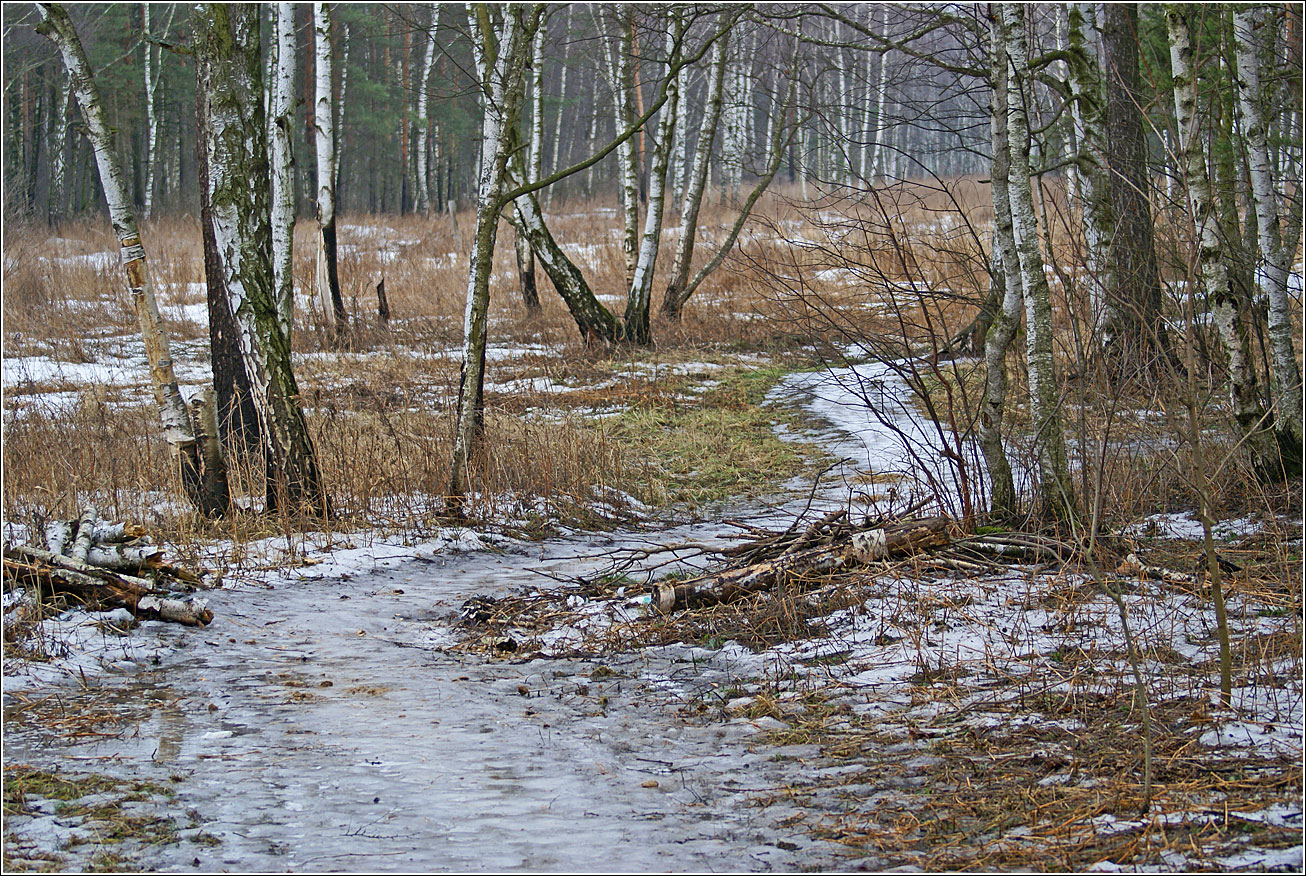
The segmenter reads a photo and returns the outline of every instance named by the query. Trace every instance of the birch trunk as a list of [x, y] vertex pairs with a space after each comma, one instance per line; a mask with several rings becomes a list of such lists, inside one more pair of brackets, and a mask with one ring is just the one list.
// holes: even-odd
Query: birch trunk
[[1030, 141], [1025, 90], [1030, 75], [1025, 40], [1024, 7], [1009, 2], [1001, 7], [1010, 76], [1007, 91], [1008, 138], [1010, 160], [1009, 201], [1026, 314], [1026, 352], [1035, 453], [1038, 466], [1041, 513], [1055, 518], [1073, 518], [1076, 505], [1059, 413], [1060, 395], [1053, 357], [1051, 297], [1040, 247], [1031, 187], [1029, 163]]
[[984, 340], [985, 388], [977, 430], [977, 437], [986, 461], [990, 484], [990, 514], [997, 520], [1013, 520], [1018, 516], [1017, 498], [1012, 473], [1003, 442], [1003, 429], [1008, 383], [1006, 362], [1008, 351], [1018, 329], [1023, 296], [1013, 231], [1009, 190], [1010, 160], [1007, 117], [1008, 63], [1001, 24], [993, 20], [990, 56], [992, 95], [990, 128], [992, 148], [991, 194], [994, 211], [994, 237], [992, 248], [993, 282], [1001, 285], [1001, 304], [995, 310]]
[[147, 220], [152, 216], [155, 151], [157, 137], [157, 115], [155, 98], [157, 82], [153, 69], [155, 65], [154, 48], [149, 41], [151, 26], [151, 3], [142, 4], [144, 34], [146, 38], [142, 40], [143, 54], [143, 71], [146, 94], [147, 144], [143, 190], [143, 215]]
[[[618, 149], [623, 208], [623, 254], [625, 258], [627, 289], [633, 284], [637, 258], [639, 210], [640, 155], [635, 138], [628, 138]], [[621, 37], [618, 43], [614, 69], [616, 78], [614, 91], [618, 97], [615, 104], [617, 130], [628, 128], [634, 121], [634, 95], [635, 82], [633, 50], [633, 22], [620, 22]]]
[[886, 46], [880, 53], [880, 67], [876, 93], [875, 125], [872, 140], [869, 180], [873, 182], [877, 175], [882, 179], [884, 174], [884, 151], [882, 145], [885, 129], [884, 121], [885, 99], [887, 90], [888, 58], [889, 49], [884, 41], [888, 38], [888, 5], [882, 7], [881, 44]]
[[294, 6], [290, 3], [276, 3], [275, 8], [276, 27], [274, 43], [276, 58], [269, 104], [269, 138], [271, 197], [271, 230], [272, 236], [275, 298], [279, 322], [287, 340], [291, 337], [293, 322], [294, 291], [293, 280], [294, 184], [294, 164], [292, 147], [293, 95], [295, 60]]
[[278, 318], [272, 259], [269, 187], [261, 182], [268, 179], [267, 129], [263, 115], [260, 49], [260, 21], [256, 6], [235, 4], [201, 4], [193, 18], [197, 71], [207, 109], [207, 124], [200, 134], [208, 168], [206, 191], [210, 206], [217, 254], [230, 309], [236, 320], [240, 351], [251, 386], [267, 465], [267, 508], [291, 513], [330, 514], [329, 502], [323, 488], [291, 364], [289, 343]]
[[723, 105], [723, 86], [729, 37], [728, 31], [718, 41], [714, 48], [708, 80], [703, 121], [699, 129], [692, 171], [682, 203], [679, 237], [661, 309], [662, 315], [679, 321], [684, 303], [682, 294], [689, 279], [698, 227], [698, 218], [703, 199], [713, 145], [720, 122]]
[[1249, 334], [1224, 259], [1223, 243], [1206, 173], [1206, 151], [1198, 132], [1199, 125], [1194, 58], [1186, 9], [1176, 5], [1167, 5], [1165, 13], [1169, 38], [1179, 146], [1189, 207], [1199, 244], [1197, 270], [1205, 296], [1214, 303], [1216, 324], [1222, 337], [1228, 358], [1231, 400], [1235, 420], [1248, 445], [1254, 466], [1261, 477], [1272, 478], [1278, 465], [1267, 415], [1261, 404], [1252, 367]]
[[1107, 290], [1115, 289], [1114, 262], [1107, 253], [1114, 224], [1107, 159], [1105, 94], [1099, 58], [1099, 44], [1095, 3], [1074, 3], [1068, 9], [1068, 36], [1073, 119], [1077, 143], [1076, 166], [1081, 200], [1090, 322], [1094, 335], [1099, 337], [1104, 326], [1114, 321], [1107, 316]]
[[1302, 381], [1293, 344], [1292, 314], [1295, 309], [1288, 289], [1289, 261], [1284, 251], [1277, 192], [1267, 143], [1265, 106], [1267, 102], [1261, 75], [1261, 60], [1265, 52], [1263, 33], [1273, 33], [1261, 7], [1240, 7], [1233, 13], [1237, 60], [1236, 84], [1243, 122], [1243, 131], [1259, 245], [1263, 266], [1257, 274], [1261, 293], [1268, 299], [1270, 352], [1273, 368], [1273, 390], [1276, 409], [1276, 425], [1286, 444], [1285, 463], [1293, 459], [1299, 467], [1302, 445]]
[[474, 4], [469, 10], [481, 86], [483, 111], [476, 225], [470, 259], [464, 327], [464, 345], [446, 509], [456, 517], [465, 516], [468, 467], [471, 454], [480, 441], [483, 425], [483, 390], [488, 321], [489, 283], [509, 157], [515, 141], [511, 134], [518, 120], [530, 45], [541, 14], [540, 5], [502, 7], [502, 22], [497, 30], [491, 22], [491, 9], [485, 4]]
[[335, 176], [336, 162], [333, 103], [333, 67], [330, 7], [325, 3], [313, 3], [313, 16], [315, 40], [315, 96], [314, 113], [317, 168], [317, 209], [319, 230], [316, 260], [316, 278], [317, 292], [324, 318], [338, 340], [347, 329], [347, 314], [339, 287], [335, 214]]
[[[551, 170], [555, 171], [563, 167], [562, 154], [563, 133], [567, 104], [567, 76], [569, 68], [564, 57], [561, 64], [557, 115], [554, 129]], [[570, 37], [571, 12], [572, 8], [569, 4], [565, 9], [563, 32], [563, 44], [566, 45]], [[545, 203], [546, 207], [552, 206], [553, 186], [545, 192]]]
[[427, 36], [422, 72], [417, 84], [418, 89], [416, 142], [414, 151], [417, 164], [417, 210], [429, 219], [430, 213], [430, 204], [428, 154], [428, 129], [429, 81], [433, 67], [437, 47], [436, 34], [439, 12], [439, 6], [430, 3], [431, 21]]
[[66, 145], [67, 121], [72, 95], [69, 76], [65, 75], [60, 82], [50, 149], [51, 163], [50, 190], [48, 220], [52, 222], [63, 217], [65, 210]]
[[177, 383], [167, 334], [164, 330], [146, 268], [145, 253], [117, 157], [112, 130], [108, 124], [86, 54], [67, 12], [58, 4], [37, 4], [42, 20], [36, 29], [57, 45], [69, 76], [70, 90], [76, 95], [87, 137], [95, 157], [112, 224], [120, 246], [125, 278], [133, 299], [163, 430], [177, 465], [185, 493], [196, 510], [206, 517], [221, 516], [230, 506], [225, 470], [205, 469], [188, 410]]
[[624, 329], [625, 339], [644, 345], [651, 343], [650, 320], [650, 303], [654, 270], [659, 250], [667, 185], [667, 174], [679, 107], [679, 78], [676, 69], [679, 59], [680, 38], [683, 34], [683, 18], [673, 10], [666, 43], [668, 80], [667, 99], [660, 111], [658, 134], [650, 174], [650, 192], [644, 230], [632, 283], [629, 287]]

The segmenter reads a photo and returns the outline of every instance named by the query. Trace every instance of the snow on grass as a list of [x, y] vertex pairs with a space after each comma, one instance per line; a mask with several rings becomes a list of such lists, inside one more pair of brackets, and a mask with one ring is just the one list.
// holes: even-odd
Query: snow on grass
[[[1201, 541], [1204, 537], [1202, 525], [1193, 513], [1181, 512], [1177, 513], [1157, 513], [1125, 528], [1122, 534], [1140, 536], [1153, 536], [1180, 540]], [[1217, 541], [1230, 541], [1260, 532], [1265, 522], [1250, 516], [1238, 519], [1219, 521], [1212, 526], [1212, 537]]]

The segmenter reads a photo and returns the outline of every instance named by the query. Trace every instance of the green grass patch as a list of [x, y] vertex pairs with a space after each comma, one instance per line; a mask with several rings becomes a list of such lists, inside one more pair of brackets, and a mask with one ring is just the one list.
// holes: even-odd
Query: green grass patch
[[639, 500], [654, 506], [698, 506], [740, 496], [752, 496], [775, 490], [785, 481], [807, 470], [820, 456], [818, 448], [781, 440], [775, 433], [774, 425], [791, 420], [791, 414], [780, 407], [761, 405], [767, 393], [789, 370], [779, 367], [727, 371], [692, 404], [667, 398], [656, 404], [628, 409], [597, 424], [608, 440], [622, 442], [631, 474], [637, 479]]

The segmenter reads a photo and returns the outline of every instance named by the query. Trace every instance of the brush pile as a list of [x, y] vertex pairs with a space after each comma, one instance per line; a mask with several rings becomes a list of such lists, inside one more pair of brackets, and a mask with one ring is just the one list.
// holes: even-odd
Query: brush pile
[[78, 520], [53, 521], [45, 528], [46, 549], [26, 545], [5, 543], [3, 550], [3, 580], [6, 593], [22, 588], [28, 600], [5, 601], [17, 611], [20, 605], [75, 604], [101, 611], [125, 608], [140, 620], [163, 620], [202, 628], [214, 619], [202, 598], [183, 595], [192, 592], [202, 582], [198, 575], [164, 562], [162, 549], [152, 544], [141, 526], [99, 520], [97, 509], [89, 505]]
[[[504, 597], [475, 596], [463, 605], [462, 625], [482, 634], [467, 647], [501, 653], [549, 646], [553, 640], [613, 645], [618, 640], [634, 645], [649, 620], [664, 623], [683, 612], [739, 604], [772, 591], [788, 599], [865, 580], [867, 574], [980, 574], [997, 572], [1018, 563], [1033, 571], [1061, 566], [1073, 554], [1071, 546], [1046, 536], [1014, 532], [967, 534], [947, 516], [853, 520], [846, 509], [836, 509], [810, 522], [800, 519], [784, 530], [771, 530], [734, 520], [724, 521], [745, 531], [743, 540], [724, 548], [694, 543], [618, 551], [601, 573], [565, 581], [561, 588], [542, 588]], [[688, 577], [681, 572], [654, 581], [648, 568], [668, 565], [654, 558], [670, 556], [679, 564], [688, 552], [717, 561], [711, 568]], [[641, 571], [647, 584], [637, 583]]]

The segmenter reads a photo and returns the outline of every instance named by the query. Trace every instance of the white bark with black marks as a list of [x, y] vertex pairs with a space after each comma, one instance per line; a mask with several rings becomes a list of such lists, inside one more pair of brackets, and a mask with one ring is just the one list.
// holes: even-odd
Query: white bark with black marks
[[294, 76], [296, 61], [293, 3], [276, 3], [275, 8], [276, 27], [273, 45], [275, 61], [269, 98], [269, 149], [271, 188], [271, 220], [275, 293], [278, 317], [286, 337], [290, 338], [293, 322], [294, 286], [293, 281], [294, 181], [293, 138]]

